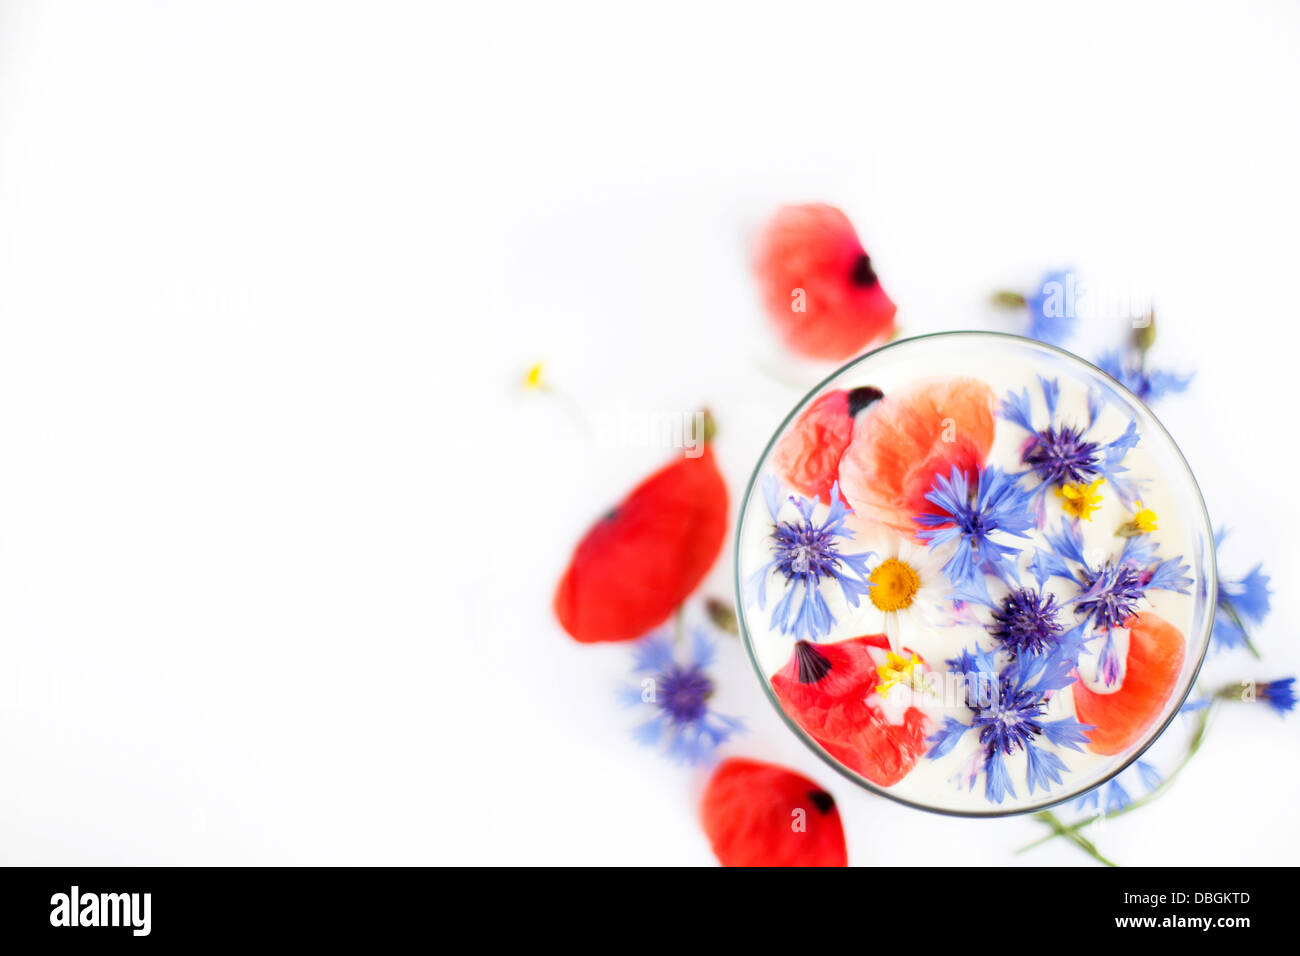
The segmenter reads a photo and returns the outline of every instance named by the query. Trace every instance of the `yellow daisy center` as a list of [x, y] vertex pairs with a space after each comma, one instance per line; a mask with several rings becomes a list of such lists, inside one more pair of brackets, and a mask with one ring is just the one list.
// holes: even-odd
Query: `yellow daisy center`
[[886, 662], [876, 666], [879, 679], [876, 689], [882, 697], [886, 697], [890, 688], [898, 684], [903, 684], [919, 690], [924, 682], [923, 674], [916, 673], [916, 668], [920, 661], [913, 652], [908, 660], [890, 651], [887, 655]]
[[1073, 517], [1091, 520], [1093, 512], [1101, 507], [1102, 496], [1098, 489], [1105, 479], [1099, 478], [1087, 485], [1066, 483], [1056, 490], [1062, 501], [1064, 510]]
[[883, 612], [899, 611], [908, 608], [913, 602], [920, 586], [920, 578], [915, 569], [905, 562], [895, 558], [889, 558], [876, 567], [868, 577], [872, 586], [869, 591], [869, 597], [876, 608]]

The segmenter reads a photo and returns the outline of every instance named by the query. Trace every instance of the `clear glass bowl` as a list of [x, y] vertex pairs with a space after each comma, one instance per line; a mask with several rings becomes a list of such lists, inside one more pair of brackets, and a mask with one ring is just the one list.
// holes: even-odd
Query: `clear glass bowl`
[[[1109, 780], [1138, 758], [1171, 723], [1191, 690], [1209, 644], [1216, 596], [1216, 572], [1212, 529], [1199, 488], [1177, 445], [1143, 402], [1104, 372], [1066, 351], [1023, 337], [987, 332], [948, 332], [896, 341], [852, 361], [814, 388], [785, 418], [764, 451], [745, 490], [737, 529], [734, 560], [738, 616], [744, 645], [767, 696], [792, 731], [837, 771], [866, 789], [910, 806], [950, 815], [987, 817], [1029, 813], [1074, 799]], [[832, 754], [796, 714], [785, 711], [770, 678], [783, 667], [792, 667], [797, 636], [782, 632], [771, 615], [783, 585], [779, 569], [766, 578], [769, 592], [765, 610], [760, 610], [746, 580], [772, 558], [774, 520], [762, 485], [774, 475], [773, 451], [807, 408], [830, 391], [874, 386], [888, 396], [923, 381], [967, 376], [987, 382], [999, 402], [1011, 390], [1028, 389], [1042, 415], [1046, 409], [1037, 376], [1059, 381], [1063, 398], [1057, 414], [1068, 419], [1068, 396], [1098, 395], [1104, 409], [1097, 420], [1136, 421], [1141, 440], [1124, 461], [1140, 455], [1133, 477], [1149, 479], [1160, 518], [1160, 557], [1181, 556], [1191, 582], [1185, 595], [1151, 591], [1156, 611], [1176, 623], [1186, 642], [1173, 690], [1138, 738], [1109, 756], [1059, 749], [1071, 769], [1060, 784], [1028, 794], [1024, 775], [1014, 779], [1016, 797], [995, 804], [986, 798], [982, 776], [971, 788], [944, 775], [955, 767], [934, 769], [943, 762], [923, 755], [902, 779], [890, 785], [874, 782]], [[988, 464], [1016, 472], [1025, 468], [1008, 444], [1027, 440], [1029, 433], [997, 416]], [[818, 637], [815, 648], [881, 629], [857, 627], [866, 597], [858, 609], [841, 602], [832, 632]], [[941, 669], [954, 632], [940, 628], [932, 648], [921, 638], [924, 628], [908, 632], [925, 665]], [[1081, 618], [1067, 607], [1060, 617], [1066, 628]], [[971, 625], [960, 632], [974, 640], [987, 630]], [[838, 590], [831, 581], [824, 590], [837, 610]], [[781, 501], [799, 492], [781, 480]], [[1049, 528], [1058, 522], [1061, 511], [1047, 511]], [[818, 521], [825, 517], [828, 506], [821, 502], [815, 511]], [[860, 514], [850, 518], [862, 539]], [[856, 430], [872, 409], [858, 412]], [[987, 649], [997, 644], [985, 635], [981, 641]], [[926, 726], [927, 736], [937, 728], [933, 718]], [[1112, 547], [1120, 549], [1123, 539], [1116, 536]], [[1103, 687], [1089, 676], [1093, 691]], [[1060, 509], [1059, 500], [1043, 507]], [[1100, 639], [1089, 644], [1094, 654]]]

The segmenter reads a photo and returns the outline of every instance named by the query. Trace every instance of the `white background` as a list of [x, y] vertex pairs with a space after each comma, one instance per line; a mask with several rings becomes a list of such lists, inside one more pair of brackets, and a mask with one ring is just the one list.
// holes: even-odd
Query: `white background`
[[[1158, 408], [1198, 474], [1215, 520], [1233, 526], [1223, 565], [1238, 574], [1262, 560], [1275, 579], [1275, 614], [1257, 636], [1267, 659], [1215, 658], [1212, 679], [1296, 673], [1297, 614], [1296, 274], [1300, 204], [1300, 12], [1296, 4], [846, 5], [582, 7], [354, 4], [4, 3], [0, 11], [0, 860], [10, 863], [463, 862], [710, 863], [693, 806], [703, 779], [633, 745], [612, 698], [628, 649], [573, 645], [550, 617], [550, 592], [580, 530], [671, 452], [591, 441], [578, 414], [714, 408], [722, 430], [717, 447], [734, 495], [799, 385], [774, 377], [746, 263], [751, 231], [779, 201], [833, 200], [858, 223], [907, 332], [1014, 325], [983, 306], [992, 287], [1029, 284], [1040, 268], [1064, 263], [1141, 284], [1159, 303], [1161, 365], [1199, 369], [1194, 392]], [[1122, 863], [1295, 863], [1298, 719], [1240, 706], [1226, 714], [1174, 792], [1097, 837]], [[720, 709], [748, 716], [753, 729], [733, 751], [796, 765], [836, 793], [856, 864], [1086, 862], [1065, 845], [1012, 856], [1040, 827], [1032, 821], [965, 822], [918, 813], [851, 789], [778, 724], [734, 642], [722, 651]], [[517, 379], [536, 358], [567, 397], [522, 395]], [[705, 590], [730, 593], [724, 558]], [[1097, 326], [1086, 342], [1116, 340], [1123, 329]]]

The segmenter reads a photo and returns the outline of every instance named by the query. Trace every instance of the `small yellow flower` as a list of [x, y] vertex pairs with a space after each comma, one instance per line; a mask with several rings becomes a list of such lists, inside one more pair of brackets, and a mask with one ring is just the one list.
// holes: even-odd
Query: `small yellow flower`
[[1157, 517], [1154, 511], [1144, 507], [1139, 500], [1136, 504], [1136, 510], [1131, 520], [1123, 524], [1117, 529], [1116, 534], [1122, 537], [1132, 537], [1157, 531]]
[[547, 385], [543, 378], [543, 362], [538, 362], [529, 368], [524, 378], [523, 383], [524, 387], [529, 390], [541, 390], [547, 387]]
[[876, 688], [882, 697], [886, 697], [890, 688], [898, 684], [903, 684], [917, 690], [925, 689], [924, 673], [915, 671], [920, 660], [913, 652], [909, 660], [891, 651], [887, 654], [886, 662], [877, 666], [879, 681]]
[[1098, 489], [1100, 485], [1104, 483], [1105, 478], [1099, 478], [1090, 484], [1084, 485], [1067, 483], [1061, 486], [1057, 491], [1058, 496], [1062, 499], [1063, 507], [1066, 513], [1078, 518], [1091, 520], [1093, 512], [1099, 509], [1101, 505], [1102, 497]]
[[1133, 523], [1141, 533], [1150, 533], [1157, 530], [1157, 517], [1154, 511], [1148, 508], [1144, 508], [1139, 500], [1136, 504], [1137, 510], [1133, 517]]

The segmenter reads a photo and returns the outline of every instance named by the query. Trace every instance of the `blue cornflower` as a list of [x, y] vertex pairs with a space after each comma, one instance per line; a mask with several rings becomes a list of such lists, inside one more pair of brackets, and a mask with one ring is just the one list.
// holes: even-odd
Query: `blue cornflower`
[[772, 611], [771, 625], [782, 632], [803, 640], [815, 640], [829, 634], [836, 620], [820, 590], [823, 581], [834, 581], [851, 607], [857, 607], [861, 597], [868, 594], [870, 588], [868, 562], [874, 555], [870, 552], [847, 554], [840, 550], [842, 544], [854, 538], [854, 532], [844, 525], [848, 510], [840, 495], [837, 482], [832, 488], [832, 502], [825, 518], [819, 522], [815, 518], [815, 502], [792, 494], [785, 500], [794, 503], [798, 516], [794, 521], [780, 518], [784, 503], [776, 479], [769, 475], [763, 481], [763, 491], [774, 526], [771, 535], [773, 560], [750, 576], [745, 587], [747, 601], [757, 603], [760, 610], [765, 608], [767, 579], [772, 571], [777, 571], [785, 580], [785, 593]]
[[1091, 616], [1094, 627], [1103, 629], [1121, 626], [1136, 613], [1139, 604], [1145, 595], [1145, 589], [1140, 571], [1126, 564], [1109, 561], [1098, 569], [1084, 568], [1079, 577], [1082, 591], [1074, 603], [1076, 615]]
[[1058, 620], [1059, 607], [1055, 595], [1032, 588], [1017, 587], [1010, 590], [992, 612], [993, 623], [988, 626], [988, 632], [1013, 654], [1039, 655], [1055, 646], [1064, 629]]
[[1062, 781], [1061, 774], [1069, 770], [1057, 751], [1068, 748], [1081, 752], [1090, 728], [1071, 717], [1046, 720], [1049, 695], [1074, 679], [1070, 675], [1044, 674], [1031, 684], [1015, 661], [995, 672], [995, 657], [977, 647], [947, 662], [950, 668], [963, 676], [966, 686], [966, 705], [973, 715], [969, 724], [947, 716], [939, 730], [926, 740], [931, 744], [927, 759], [939, 759], [951, 751], [968, 730], [976, 731], [980, 747], [978, 764], [965, 775], [972, 788], [980, 768], [985, 774], [985, 796], [990, 802], [1001, 803], [1008, 796], [1017, 796], [1005, 759], [1020, 750], [1026, 753], [1026, 783], [1031, 796], [1037, 788], [1047, 792]]
[[1098, 446], [1096, 442], [1085, 440], [1083, 429], [1070, 425], [1047, 427], [1034, 435], [1028, 447], [1022, 454], [1022, 461], [1033, 469], [1042, 480], [1050, 484], [1076, 483], [1081, 484], [1091, 483], [1097, 476]]
[[1021, 460], [1040, 481], [1033, 498], [1038, 515], [1044, 515], [1044, 495], [1049, 488], [1069, 484], [1090, 484], [1098, 478], [1105, 478], [1126, 504], [1136, 500], [1136, 491], [1122, 475], [1127, 470], [1122, 464], [1124, 457], [1139, 441], [1137, 422], [1131, 420], [1121, 436], [1107, 442], [1092, 434], [1102, 407], [1102, 400], [1099, 393], [1089, 390], [1087, 403], [1088, 417], [1085, 425], [1057, 421], [1057, 410], [1060, 391], [1059, 380], [1039, 376], [1039, 384], [1047, 411], [1046, 426], [1037, 428], [1029, 389], [1022, 389], [1019, 394], [1009, 391], [999, 406], [997, 415], [1030, 433], [1021, 453]]
[[[1217, 604], [1212, 634], [1215, 647], [1230, 649], [1249, 645], [1249, 638], [1245, 628], [1245, 624], [1260, 625], [1271, 610], [1270, 577], [1262, 572], [1262, 565], [1256, 565], [1244, 578], [1232, 579], [1219, 575]], [[1221, 528], [1215, 535], [1216, 550], [1226, 536], [1226, 531]]]
[[654, 634], [639, 641], [635, 647], [633, 672], [642, 676], [639, 687], [621, 686], [619, 695], [628, 705], [650, 705], [654, 710], [654, 716], [635, 730], [634, 736], [640, 743], [650, 746], [664, 745], [668, 756], [678, 762], [696, 765], [712, 762], [716, 748], [745, 727], [740, 719], [717, 714], [709, 709], [709, 701], [716, 688], [707, 671], [714, 659], [714, 646], [702, 632], [695, 632], [687, 663], [677, 662], [671, 638], [664, 634]]
[[1294, 690], [1294, 677], [1290, 677], [1282, 679], [1256, 684], [1256, 699], [1267, 704], [1280, 714], [1284, 714], [1294, 709], [1296, 701]]
[[1077, 318], [1077, 311], [1075, 307], [1077, 276], [1070, 270], [1053, 270], [1045, 273], [1038, 282], [1035, 292], [1025, 297], [1030, 319], [1026, 334], [1030, 337], [1054, 345], [1060, 345], [1073, 334]]
[[1183, 706], [1182, 711], [1206, 708], [1214, 699], [1251, 703], [1265, 703], [1278, 713], [1284, 715], [1294, 709], [1296, 701], [1293, 676], [1271, 681], [1258, 682], [1247, 679], [1221, 687], [1210, 696], [1197, 702], [1196, 707], [1190, 704]]
[[990, 535], [996, 532], [1027, 538], [1034, 521], [1029, 509], [1029, 493], [1020, 486], [1016, 478], [994, 467], [980, 469], [975, 488], [971, 489], [966, 474], [955, 465], [949, 478], [937, 477], [933, 489], [924, 496], [944, 513], [924, 513], [913, 518], [921, 528], [917, 535], [933, 548], [955, 541], [957, 548], [942, 570], [956, 587], [977, 593], [986, 590], [982, 574], [991, 571], [1010, 583], [1016, 575], [1014, 559], [1021, 549], [992, 541]]
[[[1041, 559], [1041, 572], [1047, 577], [1058, 576], [1077, 582], [1081, 591], [1073, 601], [1075, 613], [1097, 630], [1122, 626], [1137, 610], [1147, 591], [1155, 589], [1187, 593], [1192, 582], [1181, 556], [1157, 562], [1155, 545], [1137, 538], [1127, 538], [1119, 556], [1097, 567], [1092, 566], [1084, 555], [1082, 541], [1076, 525], [1062, 517], [1058, 531], [1046, 530], [1044, 535], [1053, 553]], [[1080, 567], [1077, 571], [1072, 568], [1071, 563]]]
[[1184, 375], [1148, 369], [1142, 356], [1135, 360], [1125, 360], [1118, 351], [1111, 351], [1097, 358], [1096, 365], [1127, 388], [1131, 392], [1148, 405], [1168, 394], [1180, 393], [1186, 390], [1192, 381], [1193, 374]]

